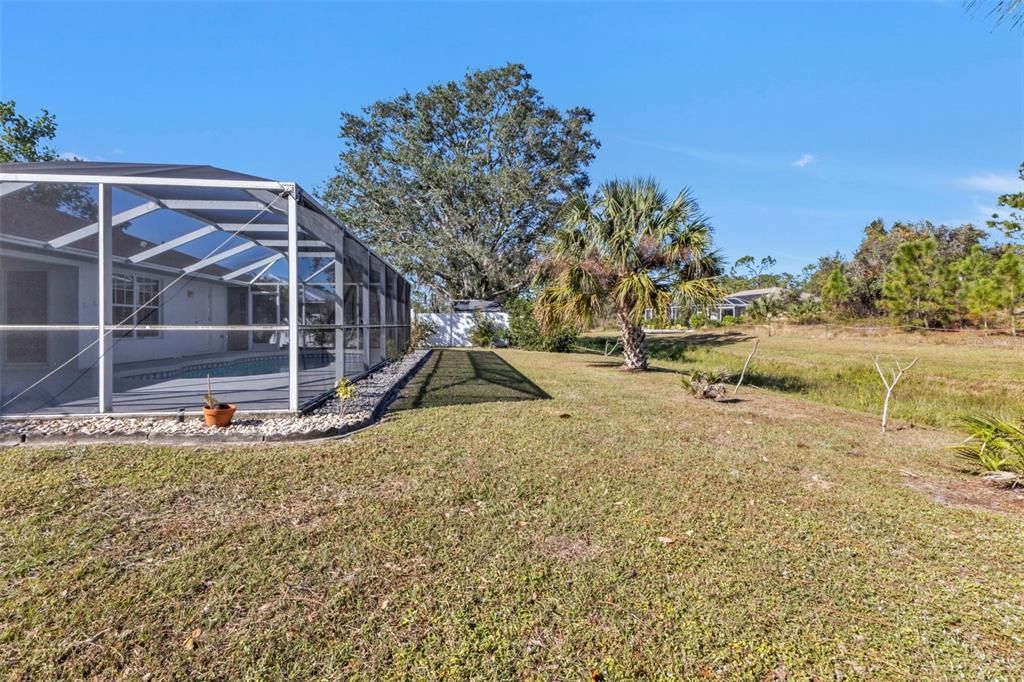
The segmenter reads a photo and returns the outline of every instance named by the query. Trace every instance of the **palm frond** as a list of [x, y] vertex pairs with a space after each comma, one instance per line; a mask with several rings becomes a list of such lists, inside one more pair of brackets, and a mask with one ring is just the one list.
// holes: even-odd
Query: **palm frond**
[[707, 304], [719, 297], [717, 278], [721, 272], [721, 258], [713, 248], [711, 227], [687, 188], [670, 198], [651, 177], [627, 180], [615, 179], [602, 184], [589, 202], [582, 194], [568, 199], [560, 214], [560, 228], [545, 250], [538, 268], [546, 288], [538, 303], [539, 317], [589, 324], [607, 302], [634, 324], [641, 325], [646, 309], [661, 311], [674, 300], [690, 304]]

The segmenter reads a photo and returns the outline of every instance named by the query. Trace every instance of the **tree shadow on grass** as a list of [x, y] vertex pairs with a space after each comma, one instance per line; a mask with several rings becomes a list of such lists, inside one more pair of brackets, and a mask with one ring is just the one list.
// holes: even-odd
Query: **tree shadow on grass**
[[792, 375], [760, 370], [747, 371], [743, 386], [750, 386], [788, 393], [805, 393], [812, 385], [799, 377]]
[[549, 395], [497, 354], [491, 351], [443, 349], [434, 351], [428, 360], [403, 388], [390, 407], [391, 412], [420, 408], [493, 402], [549, 399]]
[[[649, 356], [654, 359], [676, 361], [686, 361], [688, 353], [692, 350], [712, 348], [731, 345], [747, 341], [754, 338], [737, 330], [715, 333], [695, 333], [664, 335], [648, 335], [646, 340]], [[617, 336], [611, 334], [579, 338], [577, 345], [589, 352], [605, 353], [617, 340]], [[614, 356], [621, 356], [621, 346], [615, 350]]]

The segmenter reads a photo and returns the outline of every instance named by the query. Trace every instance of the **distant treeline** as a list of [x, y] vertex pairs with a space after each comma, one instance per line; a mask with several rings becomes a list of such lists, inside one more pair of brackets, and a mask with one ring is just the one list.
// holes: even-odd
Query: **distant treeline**
[[[787, 289], [776, 310], [797, 321], [809, 322], [840, 318], [888, 317], [893, 324], [930, 328], [989, 327], [997, 326], [1016, 331], [1018, 311], [1024, 302], [1024, 247], [1019, 240], [1024, 234], [1021, 217], [1024, 201], [1024, 192], [1001, 195], [997, 203], [1010, 211], [1002, 216], [994, 215], [987, 224], [992, 233], [971, 224], [952, 227], [927, 222], [886, 224], [878, 218], [866, 226], [861, 244], [849, 258], [839, 253], [822, 257], [797, 275], [767, 272], [776, 262], [769, 256], [758, 261], [749, 256], [738, 259], [722, 283], [724, 291], [777, 286]], [[1008, 241], [1001, 243], [987, 243], [990, 234], [1003, 234]], [[1024, 164], [1020, 175], [1024, 181]]]

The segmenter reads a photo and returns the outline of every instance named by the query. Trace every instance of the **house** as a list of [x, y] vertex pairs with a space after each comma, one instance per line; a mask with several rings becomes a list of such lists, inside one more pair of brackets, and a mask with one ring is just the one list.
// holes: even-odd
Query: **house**
[[503, 312], [503, 308], [499, 302], [491, 300], [475, 299], [459, 299], [452, 301], [451, 307], [453, 312], [460, 313], [490, 312], [495, 313]]
[[299, 411], [323, 399], [339, 378], [363, 375], [408, 345], [410, 284], [343, 227], [300, 186], [207, 166], [73, 162], [0, 164], [0, 417], [34, 414], [166, 413], [199, 411], [209, 384], [218, 398], [249, 411]]
[[[784, 291], [783, 287], [767, 287], [740, 291], [724, 296], [721, 300], [714, 304], [705, 307], [705, 313], [709, 320], [719, 321], [728, 317], [739, 317], [744, 313], [749, 305], [758, 299], [767, 296], [781, 296]], [[670, 305], [667, 312], [667, 319], [670, 324], [686, 324], [694, 310], [691, 306]], [[654, 320], [658, 317], [651, 308], [645, 311], [645, 320]]]
[[780, 297], [785, 290], [781, 287], [768, 287], [738, 291], [726, 296], [719, 302], [709, 307], [708, 312], [709, 319], [716, 320], [721, 320], [727, 317], [740, 317], [746, 310], [748, 306], [758, 299], [766, 297]]

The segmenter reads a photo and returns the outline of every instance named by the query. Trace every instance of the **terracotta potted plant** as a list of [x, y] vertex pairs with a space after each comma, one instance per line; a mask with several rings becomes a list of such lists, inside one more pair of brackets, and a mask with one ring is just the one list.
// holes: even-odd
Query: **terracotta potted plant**
[[212, 393], [212, 385], [208, 375], [208, 390], [205, 396], [205, 405], [203, 411], [206, 426], [226, 427], [230, 426], [234, 414], [236, 410], [236, 406], [232, 404], [221, 403]]

